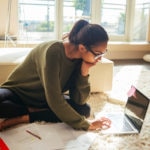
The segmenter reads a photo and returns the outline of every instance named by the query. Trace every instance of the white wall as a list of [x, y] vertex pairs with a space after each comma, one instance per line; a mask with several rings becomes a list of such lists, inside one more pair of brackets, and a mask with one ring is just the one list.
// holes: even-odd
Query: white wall
[[106, 56], [106, 58], [111, 59], [139, 59], [143, 58], [144, 55], [149, 53], [150, 55], [150, 43], [140, 43], [142, 42], [136, 43], [131, 42], [127, 43], [123, 42], [119, 43], [113, 42], [115, 43], [111, 42], [108, 45], [108, 52]]

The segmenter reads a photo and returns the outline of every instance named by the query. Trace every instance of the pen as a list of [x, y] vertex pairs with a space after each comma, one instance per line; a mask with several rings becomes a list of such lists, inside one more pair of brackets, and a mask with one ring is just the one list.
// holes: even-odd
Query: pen
[[28, 130], [26, 130], [26, 132], [35, 137], [41, 140], [42, 138], [39, 136], [35, 134]]

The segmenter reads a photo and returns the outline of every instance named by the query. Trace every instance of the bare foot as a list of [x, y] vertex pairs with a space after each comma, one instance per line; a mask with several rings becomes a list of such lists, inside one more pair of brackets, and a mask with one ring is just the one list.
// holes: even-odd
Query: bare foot
[[13, 126], [18, 124], [25, 123], [29, 123], [29, 115], [22, 115], [24, 116], [19, 116], [14, 118], [6, 119], [0, 123], [0, 131], [4, 130], [5, 129]]

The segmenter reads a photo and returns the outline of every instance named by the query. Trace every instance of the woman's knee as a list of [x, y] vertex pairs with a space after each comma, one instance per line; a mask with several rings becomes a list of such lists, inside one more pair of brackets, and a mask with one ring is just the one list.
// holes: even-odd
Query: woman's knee
[[9, 98], [7, 97], [11, 97], [9, 96], [13, 94], [12, 93], [9, 89], [1, 88], [0, 88], [0, 101], [4, 101], [5, 100]]
[[4, 88], [0, 88], [0, 102], [7, 101], [8, 100], [14, 103], [18, 104], [23, 105], [23, 103], [19, 97], [12, 91], [8, 89]]

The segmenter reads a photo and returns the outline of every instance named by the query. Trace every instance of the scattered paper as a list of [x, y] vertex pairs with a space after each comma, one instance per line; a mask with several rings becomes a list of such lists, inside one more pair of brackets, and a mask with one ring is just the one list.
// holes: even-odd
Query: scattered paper
[[[37, 123], [34, 123], [30, 124], [26, 124], [17, 126], [14, 128], [9, 129], [2, 132], [0, 132], [0, 136], [5, 142], [11, 150], [42, 150], [40, 149], [47, 150], [88, 150], [90, 146], [94, 140], [97, 135], [96, 133], [84, 131], [78, 131], [71, 128], [71, 127], [64, 123], [49, 123], [41, 124]], [[26, 130], [30, 130], [33, 133], [41, 137], [41, 140], [27, 133]]]

